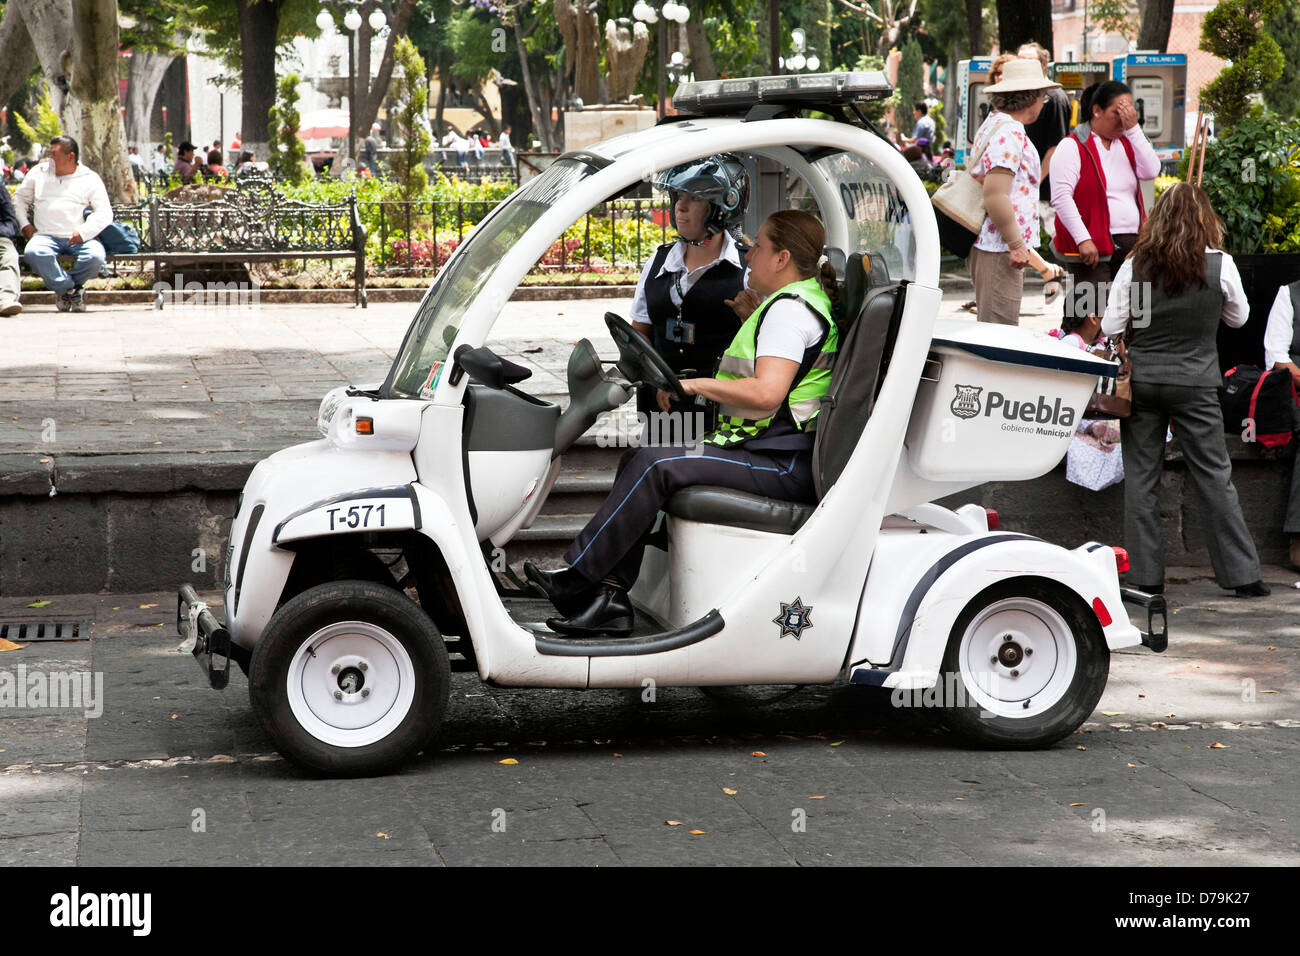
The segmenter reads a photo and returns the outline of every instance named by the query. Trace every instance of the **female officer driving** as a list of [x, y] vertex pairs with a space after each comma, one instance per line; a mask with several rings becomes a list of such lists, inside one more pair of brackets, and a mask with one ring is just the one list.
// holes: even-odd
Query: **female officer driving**
[[[569, 567], [545, 573], [526, 561], [525, 572], [565, 617], [547, 620], [551, 629], [571, 635], [630, 634], [634, 615], [628, 592], [640, 569], [645, 537], [666, 500], [683, 487], [698, 484], [722, 486], [782, 500], [808, 502], [815, 500], [811, 456], [816, 416], [829, 385], [838, 342], [830, 311], [835, 288], [833, 271], [818, 265], [826, 234], [819, 219], [802, 211], [781, 211], [767, 218], [747, 256], [750, 288], [764, 298], [727, 347], [715, 377], [681, 379], [683, 392], [718, 403], [720, 423], [698, 446], [645, 446], [623, 456], [612, 493], [565, 553]], [[657, 393], [659, 407], [670, 407], [667, 392]]]
[[[748, 203], [750, 180], [737, 156], [720, 154], [673, 167], [656, 177], [654, 187], [670, 195], [670, 221], [681, 238], [661, 246], [643, 269], [635, 294], [629, 318], [634, 328], [650, 341], [676, 374], [691, 369], [700, 375], [711, 375], [719, 357], [740, 327], [742, 319], [727, 306], [744, 289], [744, 255], [748, 249], [735, 239]], [[657, 409], [654, 390], [644, 386], [638, 397], [638, 411], [648, 415]], [[697, 410], [697, 406], [672, 404], [663, 411], [687, 412]], [[688, 436], [698, 440], [701, 431]]]

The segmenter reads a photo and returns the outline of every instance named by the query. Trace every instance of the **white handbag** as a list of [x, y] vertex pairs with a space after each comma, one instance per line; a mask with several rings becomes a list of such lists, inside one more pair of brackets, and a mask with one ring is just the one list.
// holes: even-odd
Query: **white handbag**
[[933, 206], [948, 217], [977, 236], [983, 226], [986, 216], [982, 184], [967, 171], [977, 164], [997, 130], [1006, 125], [1006, 122], [993, 125], [984, 141], [972, 155], [965, 168], [951, 170], [947, 179], [931, 197]]

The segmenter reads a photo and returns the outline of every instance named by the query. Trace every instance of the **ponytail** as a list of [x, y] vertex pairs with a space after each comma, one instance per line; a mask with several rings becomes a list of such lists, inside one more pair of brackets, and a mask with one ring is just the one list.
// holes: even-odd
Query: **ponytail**
[[818, 278], [821, 286], [833, 303], [837, 302], [839, 294], [837, 276], [834, 267], [827, 261], [822, 261], [818, 273]]

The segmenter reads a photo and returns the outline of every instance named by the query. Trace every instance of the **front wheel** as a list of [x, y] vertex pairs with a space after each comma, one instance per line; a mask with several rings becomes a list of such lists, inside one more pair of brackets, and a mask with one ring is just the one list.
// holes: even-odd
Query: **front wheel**
[[250, 698], [258, 718], [281, 752], [297, 763], [319, 773], [342, 776], [378, 773], [391, 769], [418, 753], [439, 728], [449, 698], [450, 670], [444, 642], [430, 618], [411, 599], [389, 587], [365, 581], [337, 581], [310, 588], [293, 598], [275, 613], [254, 650], [250, 665]]
[[1011, 579], [988, 588], [973, 599], [955, 622], [943, 661], [945, 720], [953, 731], [977, 745], [1003, 749], [1032, 749], [1046, 747], [1075, 731], [1092, 712], [1105, 689], [1110, 656], [1099, 622], [1077, 598], [1062, 586], [1042, 579]]

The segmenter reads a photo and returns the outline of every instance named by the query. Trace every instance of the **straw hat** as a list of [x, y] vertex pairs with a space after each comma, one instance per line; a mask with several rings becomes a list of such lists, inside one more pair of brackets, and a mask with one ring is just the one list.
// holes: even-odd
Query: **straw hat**
[[1035, 90], [1044, 90], [1050, 88], [1060, 88], [1061, 84], [1046, 79], [1043, 74], [1041, 64], [1035, 59], [1017, 58], [1006, 63], [1003, 67], [1001, 80], [996, 84], [985, 87], [984, 93], [1002, 93]]

